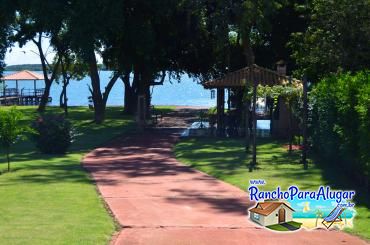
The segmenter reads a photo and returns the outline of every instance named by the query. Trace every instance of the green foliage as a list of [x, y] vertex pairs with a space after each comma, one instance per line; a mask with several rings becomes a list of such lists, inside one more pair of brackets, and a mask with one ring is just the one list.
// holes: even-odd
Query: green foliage
[[356, 1], [348, 0], [339, 1], [313, 0], [306, 9], [310, 18], [309, 26], [305, 32], [299, 32], [295, 33], [289, 45], [293, 50], [293, 57], [296, 61], [299, 67], [297, 72], [300, 76], [304, 74], [309, 76], [309, 78], [314, 80], [332, 72], [336, 72], [341, 70], [348, 71], [358, 71], [367, 68], [370, 61], [370, 1], [366, 0], [360, 0]]
[[15, 1], [7, 0], [0, 0], [0, 76], [1, 78], [5, 65], [4, 60], [6, 51], [9, 46], [11, 46], [12, 41], [8, 39], [11, 33], [11, 24], [13, 24], [15, 15]]
[[1, 146], [5, 151], [7, 156], [8, 166], [8, 172], [10, 169], [10, 162], [9, 155], [11, 146], [24, 137], [27, 130], [27, 128], [20, 123], [23, 117], [22, 113], [14, 108], [8, 110], [0, 110], [0, 142]]
[[217, 113], [217, 107], [213, 107], [209, 108], [207, 113], [209, 116], [214, 115], [218, 114]]
[[338, 163], [342, 165], [360, 181], [367, 182], [369, 177], [370, 151], [370, 77], [369, 71], [363, 71], [352, 75], [348, 73], [336, 76], [331, 76], [321, 81], [313, 90], [310, 96], [310, 100], [312, 104], [312, 123], [311, 127], [312, 135], [312, 142], [313, 146], [324, 158], [334, 160], [333, 163]]
[[60, 154], [65, 153], [71, 144], [72, 138], [71, 123], [65, 119], [64, 115], [54, 114], [46, 114], [41, 116], [34, 122], [33, 127], [37, 133], [34, 136], [36, 143], [37, 148], [43, 153], [52, 154]]
[[[283, 98], [288, 108], [290, 108], [296, 117], [301, 117], [301, 109], [303, 89], [301, 84], [295, 83], [294, 84], [284, 85], [266, 86], [258, 85], [257, 90], [257, 96], [262, 98], [269, 97], [273, 99], [273, 109], [275, 109], [278, 103], [278, 98]], [[249, 90], [246, 94], [244, 99], [251, 99], [253, 95], [253, 91]]]

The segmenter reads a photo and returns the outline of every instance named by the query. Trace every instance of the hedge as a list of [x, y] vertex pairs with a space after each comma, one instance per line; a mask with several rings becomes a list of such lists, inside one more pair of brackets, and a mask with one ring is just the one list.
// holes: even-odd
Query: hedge
[[313, 149], [318, 152], [330, 164], [339, 164], [345, 168], [349, 173], [363, 184], [368, 186], [369, 180], [370, 156], [370, 84], [369, 71], [363, 71], [355, 74], [348, 73], [344, 74], [330, 76], [322, 80], [315, 86], [310, 94], [311, 121], [310, 130]]

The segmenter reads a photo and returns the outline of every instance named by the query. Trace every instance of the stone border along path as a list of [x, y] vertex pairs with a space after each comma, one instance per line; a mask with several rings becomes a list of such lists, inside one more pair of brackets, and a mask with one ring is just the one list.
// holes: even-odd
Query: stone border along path
[[83, 161], [83, 165], [91, 174], [97, 185], [99, 191], [122, 228], [118, 235], [112, 240], [110, 244], [190, 244], [194, 245], [201, 244], [292, 244], [367, 244], [363, 240], [342, 232], [321, 230], [308, 232], [303, 230], [296, 232], [275, 232], [266, 230], [249, 221], [247, 215], [247, 209], [253, 205], [248, 199], [245, 192], [237, 188], [182, 164], [175, 159], [172, 149], [179, 135], [179, 130], [161, 129], [151, 129], [139, 135], [120, 138], [104, 147], [99, 148], [86, 155]]

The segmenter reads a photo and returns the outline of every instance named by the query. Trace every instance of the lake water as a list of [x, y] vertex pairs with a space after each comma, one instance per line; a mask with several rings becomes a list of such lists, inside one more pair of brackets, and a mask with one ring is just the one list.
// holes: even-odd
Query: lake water
[[[185, 75], [181, 77], [180, 83], [176, 80], [172, 80], [172, 85], [168, 79], [165, 80], [164, 85], [154, 87], [152, 95], [152, 105], [170, 105], [193, 106], [203, 106], [210, 107], [216, 105], [216, 99], [211, 99], [210, 90], [204, 89], [202, 85]], [[69, 86], [67, 88], [68, 104], [71, 106], [88, 106], [88, 97], [90, 93], [88, 89], [88, 84], [92, 84], [89, 77], [86, 77], [79, 81], [71, 81]], [[122, 81], [118, 80], [112, 89], [108, 99], [107, 105], [114, 106], [122, 106], [124, 102], [124, 86]], [[54, 83], [51, 89], [52, 105], [59, 105], [59, 98], [63, 85]], [[104, 89], [112, 73], [109, 71], [101, 71], [100, 74], [102, 91]], [[25, 88], [28, 89], [33, 89], [33, 81], [19, 81], [19, 89]], [[7, 81], [8, 88], [15, 88], [15, 81]], [[44, 81], [37, 81], [37, 88], [44, 88]], [[4, 75], [9, 74], [14, 72], [5, 72]]]
[[[152, 105], [166, 105], [189, 106], [200, 106], [209, 107], [216, 106], [216, 99], [211, 99], [211, 91], [204, 89], [202, 85], [190, 78], [186, 75], [183, 75], [178, 83], [177, 79], [169, 81], [168, 76], [163, 85], [155, 86], [152, 90]], [[90, 76], [78, 81], [72, 80], [67, 88], [68, 106], [87, 106], [90, 93], [87, 86], [91, 84]], [[122, 80], [118, 79], [111, 91], [107, 103], [108, 106], [123, 106], [124, 102], [124, 86]], [[59, 97], [62, 90], [62, 85], [54, 82], [51, 88], [50, 97], [52, 97], [51, 105], [55, 106], [59, 105]], [[108, 71], [100, 71], [101, 84], [101, 88], [103, 91], [109, 80], [112, 72]], [[267, 136], [270, 126], [270, 120], [258, 120], [257, 125], [258, 129], [266, 131]], [[18, 81], [20, 91], [22, 88], [29, 89], [33, 89], [33, 81]], [[8, 88], [16, 88], [15, 81], [7, 81], [6, 83]], [[37, 81], [37, 88], [44, 88], [44, 81]], [[8, 71], [3, 73], [6, 75], [13, 73]]]

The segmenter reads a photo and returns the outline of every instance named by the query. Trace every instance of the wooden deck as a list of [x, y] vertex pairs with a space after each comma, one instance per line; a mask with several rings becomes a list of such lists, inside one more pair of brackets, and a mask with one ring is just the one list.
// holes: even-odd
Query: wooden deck
[[[44, 89], [23, 89], [19, 91], [19, 90], [15, 89], [11, 88], [13, 89], [3, 89], [0, 94], [0, 105], [38, 105], [44, 92]], [[49, 97], [49, 102], [51, 102], [51, 97]]]

